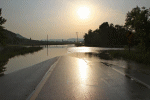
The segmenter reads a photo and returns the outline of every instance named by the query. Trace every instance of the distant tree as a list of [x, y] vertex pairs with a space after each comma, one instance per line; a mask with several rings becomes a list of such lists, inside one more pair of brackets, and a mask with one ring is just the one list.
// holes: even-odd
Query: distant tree
[[6, 21], [6, 19], [1, 16], [2, 12], [2, 8], [0, 8], [0, 29], [1, 29], [5, 28], [1, 25], [4, 24]]
[[89, 40], [89, 43], [92, 44], [93, 34], [92, 30], [90, 28], [88, 32], [89, 38], [88, 36]]
[[109, 44], [109, 26], [108, 22], [106, 22], [102, 23], [99, 27], [100, 34], [100, 38], [99, 42], [100, 46], [108, 46]]
[[134, 29], [136, 33], [135, 36], [136, 41], [139, 42], [139, 43], [142, 47], [143, 50], [145, 47], [146, 52], [148, 50], [150, 43], [150, 14], [149, 9], [144, 8], [146, 7], [139, 8], [138, 6], [134, 8], [129, 12], [127, 13], [125, 25], [128, 29]]
[[6, 22], [6, 19], [1, 16], [2, 12], [2, 9], [0, 7], [0, 43], [1, 45], [5, 45], [5, 41], [6, 37], [3, 33], [3, 28], [5, 27], [1, 26]]
[[88, 39], [88, 34], [86, 32], [84, 36], [84, 41], [85, 45], [87, 45], [89, 40]]
[[98, 40], [99, 36], [98, 34], [98, 30], [92, 31], [90, 28], [87, 34], [86, 32], [84, 36], [84, 41], [85, 45], [92, 45], [93, 46], [98, 44]]
[[109, 28], [109, 26], [108, 22], [105, 22], [99, 26], [99, 29], [103, 30], [107, 30], [105, 29]]
[[84, 38], [85, 45], [97, 46], [104, 47], [111, 47], [115, 46], [126, 45], [127, 43], [127, 41], [125, 35], [126, 31], [124, 27], [119, 25], [115, 25], [117, 26], [115, 28], [114, 25], [111, 23], [109, 26], [108, 22], [106, 22], [102, 23], [99, 27], [100, 28], [93, 31], [91, 29], [87, 32], [89, 33], [85, 33]]

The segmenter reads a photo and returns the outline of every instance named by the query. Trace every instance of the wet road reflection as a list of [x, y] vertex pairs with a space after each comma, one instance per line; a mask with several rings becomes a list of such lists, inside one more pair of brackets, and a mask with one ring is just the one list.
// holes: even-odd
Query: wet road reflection
[[[114, 76], [112, 81], [111, 79], [111, 82], [109, 77], [108, 80], [104, 78], [101, 78], [102, 81], [109, 86], [110, 86], [115, 83], [113, 82], [116, 81], [117, 83], [116, 78], [119, 78], [118, 82], [122, 82], [124, 83], [119, 86], [120, 90], [114, 90], [116, 91], [120, 91], [120, 94], [127, 96], [126, 99], [137, 99], [142, 100], [144, 98], [149, 99], [150, 97], [147, 95], [150, 94], [149, 88], [150, 90], [150, 71], [149, 66], [142, 64], [137, 63], [135, 62], [122, 59], [111, 59], [113, 60], [107, 59], [101, 59], [97, 50], [95, 48], [92, 52], [92, 50], [89, 50], [85, 52], [80, 52], [80, 50], [77, 52], [73, 52], [69, 54], [69, 56], [78, 58], [82, 59], [87, 62], [87, 64], [92, 66], [95, 65], [92, 63], [102, 63], [103, 65], [116, 71], [116, 73], [121, 73], [123, 76], [126, 75], [128, 79], [120, 80], [121, 77], [117, 76]], [[112, 73], [106, 70], [106, 74], [112, 74]], [[103, 66], [99, 65], [98, 65], [93, 67], [97, 68], [96, 67], [98, 66], [101, 67]], [[99, 73], [104, 73], [100, 71], [99, 69]], [[85, 84], [89, 83], [89, 81], [85, 81], [88, 82]], [[95, 74], [96, 72], [98, 70], [95, 70]], [[109, 76], [112, 77], [113, 75]], [[105, 75], [104, 75], [105, 77], [107, 76]], [[101, 76], [100, 74], [98, 75]], [[116, 82], [115, 84], [117, 85]], [[102, 70], [104, 70], [103, 68]], [[96, 74], [95, 76], [97, 76]], [[91, 79], [91, 76], [90, 77]]]
[[40, 100], [44, 98], [45, 100], [56, 99], [60, 99], [67, 100], [65, 99], [72, 100], [134, 100], [139, 100], [143, 99], [147, 100], [150, 99], [150, 89], [147, 88], [128, 78], [124, 76], [112, 69], [112, 67], [105, 65], [99, 60], [90, 61], [90, 57], [89, 59], [83, 59], [65, 55], [67, 56], [63, 56], [52, 73], [48, 80], [45, 84], [43, 88], [37, 98], [37, 100]]
[[87, 65], [85, 61], [81, 59], [79, 59], [78, 63], [80, 76], [82, 83], [86, 81], [87, 77], [87, 71], [89, 70]]
[[139, 72], [150, 76], [150, 66], [148, 65], [141, 64], [139, 63], [135, 63], [137, 62], [121, 59], [111, 59], [113, 60], [107, 59], [102, 59], [97, 51], [96, 52], [94, 51], [92, 52], [85, 52], [87, 53], [81, 52], [76, 52], [68, 54], [69, 56], [78, 58], [83, 59], [86, 61], [86, 59], [89, 63], [90, 61], [95, 62], [100, 62], [106, 65], [110, 66], [115, 65], [113, 66], [117, 66], [123, 69], [125, 70], [122, 72], [129, 73], [133, 71], [137, 71]]
[[[139, 71], [140, 67], [136, 67], [137, 64], [132, 64], [132, 62], [129, 62], [122, 59], [123, 60], [111, 60], [101, 59], [98, 54], [99, 50], [103, 49], [105, 48], [97, 48], [83, 47], [76, 48], [74, 47], [70, 49], [70, 48], [65, 47], [64, 49], [60, 48], [51, 47], [51, 49], [44, 49], [38, 56], [34, 56], [33, 58], [38, 58], [40, 54], [41, 55], [45, 54], [42, 59], [46, 59], [45, 56], [47, 56], [46, 51], [48, 51], [48, 58], [49, 60], [49, 56], [53, 58], [54, 51], [58, 56], [59, 52], [62, 56], [51, 73], [46, 82], [40, 91], [40, 92], [37, 96], [36, 100], [142, 100], [142, 99], [146, 100], [150, 100], [150, 89], [129, 78], [124, 75], [120, 74], [120, 72], [123, 73], [127, 73], [135, 76], [145, 80], [150, 78], [145, 77], [147, 76], [141, 76], [144, 74], [135, 74], [142, 71]], [[29, 82], [28, 78], [26, 81]], [[18, 82], [16, 81], [11, 81], [14, 82]], [[63, 54], [65, 53], [66, 55]]]

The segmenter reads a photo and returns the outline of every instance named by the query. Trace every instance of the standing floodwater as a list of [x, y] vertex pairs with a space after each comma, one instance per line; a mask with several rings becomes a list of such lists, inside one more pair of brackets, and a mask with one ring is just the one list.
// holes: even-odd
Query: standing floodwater
[[12, 58], [8, 61], [7, 65], [5, 65], [6, 69], [5, 74], [7, 74], [18, 70], [21, 69], [28, 67], [46, 60], [59, 56], [68, 55], [74, 57], [80, 58], [88, 61], [93, 60], [99, 60], [99, 62], [104, 64], [116, 66], [123, 68], [125, 72], [131, 72], [131, 70], [137, 70], [143, 73], [150, 75], [149, 70], [147, 70], [147, 66], [145, 65], [136, 63], [132, 61], [122, 60], [124, 59], [119, 60], [115, 59], [116, 60], [109, 60], [101, 59], [98, 55], [100, 50], [123, 50], [123, 48], [109, 48], [91, 47], [74, 47], [74, 45], [49, 45], [48, 47], [46, 46], [42, 46], [45, 48], [37, 52], [24, 55], [20, 55]]
[[73, 45], [50, 45], [47, 47], [48, 46], [43, 46], [43, 49], [37, 52], [26, 54], [27, 55], [22, 55], [16, 56], [10, 59], [9, 59], [8, 63], [3, 67], [7, 67], [6, 68], [5, 74], [7, 74], [18, 70], [21, 69], [28, 67], [41, 62], [55, 57], [60, 56], [67, 54], [67, 48], [70, 47], [75, 46]]
[[[52, 46], [44, 47], [44, 49], [40, 51], [36, 52], [32, 54], [28, 54], [24, 56], [18, 56], [11, 59], [10, 60], [7, 65], [7, 69], [5, 77], [1, 77], [1, 81], [0, 82], [2, 90], [0, 94], [2, 94], [1, 97], [8, 98], [15, 95], [13, 93], [17, 94], [23, 98], [28, 98], [23, 95], [28, 93], [24, 92], [20, 92], [17, 90], [29, 91], [30, 94], [33, 90], [36, 91], [35, 87], [42, 79], [46, 72], [49, 72], [49, 76], [41, 91], [38, 94], [37, 100], [40, 100], [44, 98], [51, 99], [57, 99], [61, 98], [66, 99], [66, 97], [72, 100], [74, 96], [76, 99], [85, 98], [83, 97], [91, 98], [91, 94], [93, 97], [93, 99], [112, 98], [116, 100], [119, 99], [125, 98], [126, 100], [130, 100], [140, 98], [147, 98], [147, 100], [150, 98], [149, 94], [150, 92], [149, 87], [150, 81], [148, 80], [150, 77], [149, 70], [146, 70], [146, 66], [145, 68], [144, 65], [136, 63], [135, 62], [121, 59], [120, 60], [116, 59], [107, 59], [101, 58], [100, 54], [105, 50], [110, 50], [114, 48], [110, 48], [88, 47], [77, 47], [64, 45], [60, 46]], [[9, 93], [9, 97], [5, 96], [4, 97], [5, 93]], [[55, 67], [49, 67], [55, 62]], [[117, 50], [123, 50], [123, 48], [115, 48]], [[47, 70], [53, 68], [55, 68], [51, 71]], [[64, 93], [63, 96], [59, 94]], [[6, 88], [5, 90], [5, 86], [9, 86]], [[18, 87], [15, 90], [14, 87]], [[55, 57], [60, 56], [62, 57]]]

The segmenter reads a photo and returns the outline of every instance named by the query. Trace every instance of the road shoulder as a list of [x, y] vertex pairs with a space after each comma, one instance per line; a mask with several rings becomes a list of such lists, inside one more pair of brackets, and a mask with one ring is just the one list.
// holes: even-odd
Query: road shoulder
[[11, 99], [18, 100], [26, 100], [26, 99], [32, 92], [41, 80], [47, 71], [51, 66], [52, 65], [57, 61], [59, 57], [56, 57], [45, 61], [29, 67], [24, 69], [13, 72], [14, 73], [7, 74], [2, 77], [0, 77], [0, 90], [1, 88], [0, 94], [0, 98], [3, 100], [13, 100]]

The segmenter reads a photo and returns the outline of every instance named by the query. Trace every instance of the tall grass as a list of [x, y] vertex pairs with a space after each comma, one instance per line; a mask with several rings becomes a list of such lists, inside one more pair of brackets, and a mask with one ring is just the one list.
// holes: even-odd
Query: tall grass
[[125, 59], [131, 60], [141, 63], [150, 65], [150, 52], [140, 52], [135, 50], [131, 50], [129, 54], [129, 51], [127, 50], [109, 50], [108, 53], [114, 58], [121, 58], [121, 57]]

